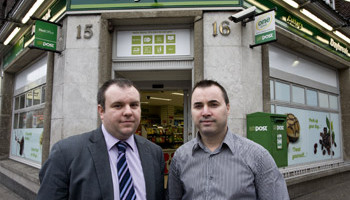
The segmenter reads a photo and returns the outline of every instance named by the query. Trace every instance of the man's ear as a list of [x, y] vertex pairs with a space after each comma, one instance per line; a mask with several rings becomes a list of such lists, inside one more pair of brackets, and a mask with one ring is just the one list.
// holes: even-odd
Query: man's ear
[[104, 109], [103, 108], [99, 103], [98, 105], [98, 112], [100, 116], [101, 120], [103, 120]]
[[228, 102], [227, 106], [226, 104], [228, 115], [230, 111], [230, 104]]

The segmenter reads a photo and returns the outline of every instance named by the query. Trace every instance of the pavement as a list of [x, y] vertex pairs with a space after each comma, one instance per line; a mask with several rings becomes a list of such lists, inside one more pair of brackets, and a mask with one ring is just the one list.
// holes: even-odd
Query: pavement
[[0, 200], [24, 200], [24, 199], [15, 193], [13, 191], [9, 189], [4, 185], [0, 183]]

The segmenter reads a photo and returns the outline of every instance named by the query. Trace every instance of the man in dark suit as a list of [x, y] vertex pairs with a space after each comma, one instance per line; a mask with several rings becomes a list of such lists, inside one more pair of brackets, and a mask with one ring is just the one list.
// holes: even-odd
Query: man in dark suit
[[[52, 148], [49, 158], [42, 167], [39, 176], [41, 184], [38, 194], [37, 199], [42, 200], [67, 199], [77, 200], [100, 199], [106, 200], [127, 199], [140, 199], [156, 200], [164, 199], [164, 169], [165, 165], [162, 150], [160, 147], [144, 138], [134, 134], [140, 122], [141, 113], [140, 102], [140, 92], [133, 86], [132, 82], [126, 79], [113, 79], [103, 84], [99, 90], [98, 95], [98, 111], [102, 122], [102, 126], [93, 131], [67, 138], [56, 143]], [[124, 146], [124, 153], [119, 147]]]

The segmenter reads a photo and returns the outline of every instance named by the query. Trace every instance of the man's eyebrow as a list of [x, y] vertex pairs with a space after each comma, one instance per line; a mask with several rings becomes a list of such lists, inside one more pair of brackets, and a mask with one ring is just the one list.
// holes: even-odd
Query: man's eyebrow
[[210, 100], [209, 103], [218, 103], [220, 101], [213, 99], [215, 100]]

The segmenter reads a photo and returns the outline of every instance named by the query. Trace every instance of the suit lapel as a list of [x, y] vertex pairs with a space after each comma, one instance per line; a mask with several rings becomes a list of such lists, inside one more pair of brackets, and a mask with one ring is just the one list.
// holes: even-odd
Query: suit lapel
[[113, 184], [108, 154], [106, 145], [101, 128], [98, 129], [93, 132], [92, 136], [91, 134], [90, 141], [91, 142], [88, 146], [90, 152], [94, 163], [101, 193], [103, 199], [113, 199], [114, 197], [113, 188]]
[[146, 190], [147, 199], [151, 199], [150, 195], [155, 189], [154, 176], [155, 176], [153, 168], [153, 159], [150, 152], [150, 147], [146, 144], [144, 140], [141, 140], [144, 138], [138, 138], [141, 136], [135, 135], [135, 139], [136, 143], [138, 149], [144, 176], [145, 180]]

